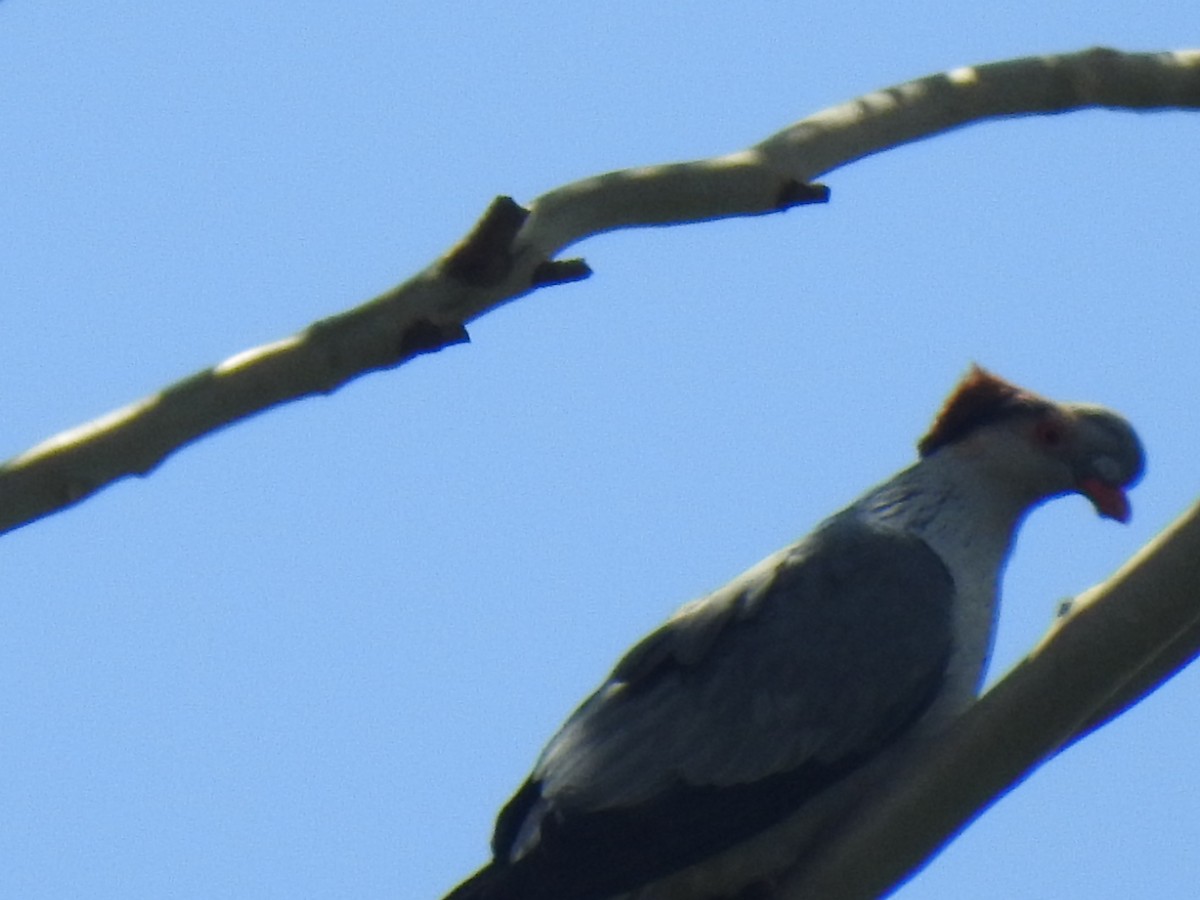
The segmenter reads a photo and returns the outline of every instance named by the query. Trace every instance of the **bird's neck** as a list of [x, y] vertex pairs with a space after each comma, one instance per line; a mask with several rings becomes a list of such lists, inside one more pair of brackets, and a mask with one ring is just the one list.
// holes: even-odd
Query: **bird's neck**
[[955, 653], [948, 676], [951, 682], [949, 704], [958, 708], [967, 705], [978, 693], [992, 645], [998, 611], [998, 587], [1017, 527], [1030, 505], [980, 478], [978, 470], [945, 453], [928, 457], [869, 492], [854, 505], [855, 513], [868, 520], [919, 535], [946, 564], [956, 586], [955, 621]]
[[971, 571], [999, 571], [1008, 555], [1016, 530], [1031, 504], [1027, 499], [981, 476], [978, 468], [952, 454], [940, 453], [922, 460], [867, 493], [854, 505], [859, 514], [872, 521], [918, 534], [943, 558], [951, 569], [961, 565]]

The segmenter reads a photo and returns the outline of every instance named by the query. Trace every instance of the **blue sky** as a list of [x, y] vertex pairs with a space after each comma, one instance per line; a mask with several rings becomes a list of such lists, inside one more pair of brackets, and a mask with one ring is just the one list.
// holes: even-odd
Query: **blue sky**
[[[588, 282], [540, 292], [474, 323], [471, 343], [235, 426], [186, 449], [144, 480], [122, 482], [79, 507], [5, 536], [0, 552], [0, 897], [435, 898], [485, 860], [493, 814], [526, 774], [541, 744], [628, 645], [685, 600], [712, 589], [904, 465], [942, 398], [972, 359], [1049, 396], [1109, 403], [1139, 426], [1151, 461], [1128, 528], [1099, 521], [1078, 497], [1041, 509], [1026, 526], [1009, 570], [993, 675], [1015, 663], [1048, 627], [1057, 601], [1102, 579], [1200, 494], [1196, 359], [1200, 116], [1093, 112], [984, 125], [866, 160], [826, 177], [834, 202], [773, 217], [605, 235], [574, 248], [597, 272]], [[391, 287], [453, 245], [496, 193], [526, 200], [567, 181], [607, 170], [731, 152], [831, 103], [953, 66], [1106, 43], [1135, 51], [1200, 46], [1200, 8], [1193, 3], [817, 4], [594, 4], [38, 3], [0, 3], [0, 289], [3, 293], [0, 455], [7, 456], [241, 350], [285, 335]], [[1197, 673], [1189, 670], [1132, 713], [1054, 761], [997, 805], [899, 895], [903, 899], [1190, 896], [1200, 881], [1200, 770], [1195, 766]]]

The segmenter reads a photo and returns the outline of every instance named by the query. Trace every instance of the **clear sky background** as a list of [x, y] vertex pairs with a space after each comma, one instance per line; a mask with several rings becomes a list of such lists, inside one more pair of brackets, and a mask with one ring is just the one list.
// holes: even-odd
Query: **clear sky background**
[[[1198, 372], [1200, 345], [1200, 115], [1092, 112], [983, 125], [875, 157], [827, 176], [834, 202], [772, 217], [606, 235], [573, 248], [596, 269], [590, 281], [539, 292], [473, 324], [473, 342], [248, 421], [184, 450], [145, 480], [131, 480], [0, 540], [0, 898], [407, 898], [432, 900], [484, 861], [494, 813], [524, 777], [542, 743], [628, 645], [686, 600], [714, 588], [914, 459], [914, 442], [970, 360], [1056, 398], [1106, 402], [1138, 425], [1151, 460], [1128, 528], [1100, 521], [1079, 497], [1056, 502], [1028, 521], [1009, 571], [993, 677], [1016, 662], [1048, 627], [1057, 601], [1102, 579], [1200, 495]], [[689, 3], [685, 4], [157, 2], [0, 2], [0, 457], [145, 395], [188, 373], [370, 298], [418, 270], [459, 239], [496, 193], [524, 199], [591, 173], [734, 151], [837, 101], [949, 67], [1104, 43], [1135, 51], [1200, 46], [1200, 7], [1194, 2]], [[1199, 671], [1191, 670], [1128, 715], [1052, 762], [992, 809], [899, 895], [903, 899], [1193, 897], [1200, 879]]]

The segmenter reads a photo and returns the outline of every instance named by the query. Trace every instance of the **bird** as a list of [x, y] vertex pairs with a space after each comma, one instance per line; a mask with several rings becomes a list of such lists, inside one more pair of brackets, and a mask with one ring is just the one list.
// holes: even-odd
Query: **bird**
[[1102, 406], [1054, 402], [973, 364], [954, 388], [917, 446], [918, 461], [871, 489], [808, 533], [703, 598], [690, 602], [628, 651], [596, 691], [569, 716], [496, 820], [490, 861], [443, 900], [741, 900], [770, 897], [775, 881], [853, 821], [854, 811], [904, 758], [970, 706], [980, 693], [998, 616], [998, 588], [1018, 527], [1031, 510], [1049, 499], [1075, 493], [1087, 498], [1101, 517], [1127, 523], [1131, 515], [1127, 490], [1141, 478], [1146, 464], [1142, 444], [1128, 420]]

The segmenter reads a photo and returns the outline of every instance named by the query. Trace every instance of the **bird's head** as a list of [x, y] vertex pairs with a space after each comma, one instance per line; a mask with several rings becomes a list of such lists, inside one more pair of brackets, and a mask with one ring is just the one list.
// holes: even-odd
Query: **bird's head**
[[930, 430], [917, 445], [923, 458], [947, 451], [972, 462], [984, 476], [997, 478], [1027, 505], [1074, 491], [1088, 498], [1101, 516], [1124, 522], [1131, 516], [1126, 490], [1140, 478], [1145, 467], [1142, 445], [1131, 425], [1115, 412], [1095, 405], [1057, 403], [1020, 388], [974, 365], [949, 397]]

